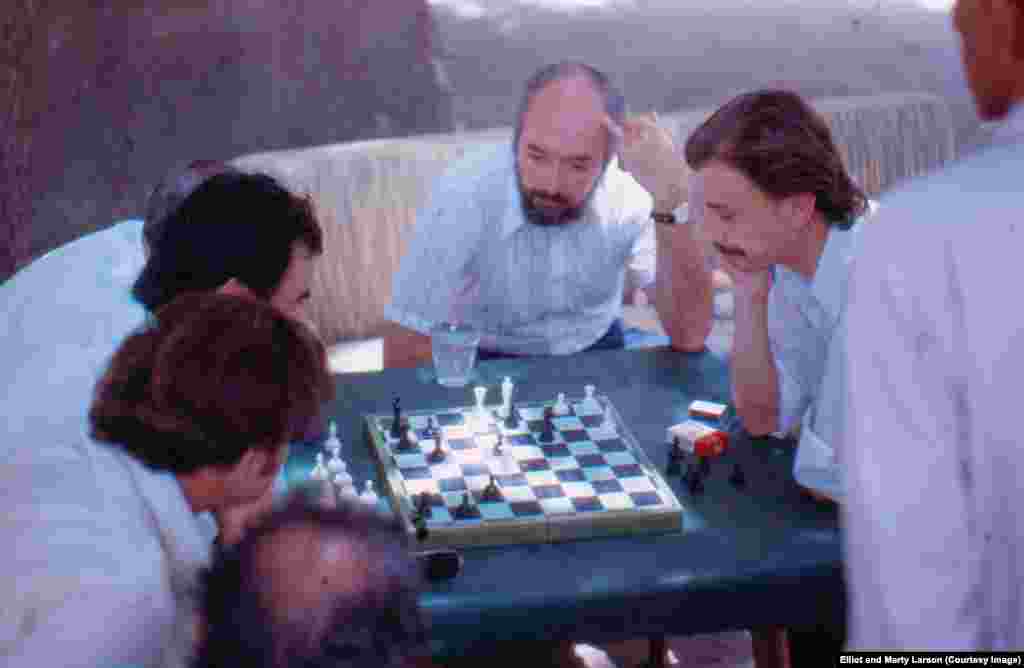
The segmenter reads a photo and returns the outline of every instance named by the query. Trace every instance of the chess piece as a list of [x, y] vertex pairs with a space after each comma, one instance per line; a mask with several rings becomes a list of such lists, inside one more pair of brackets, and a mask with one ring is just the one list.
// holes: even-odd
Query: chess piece
[[503, 435], [499, 430], [496, 435], [496, 441], [493, 450], [493, 454], [496, 456], [501, 456], [504, 454], [503, 447]]
[[418, 515], [413, 518], [413, 525], [416, 530], [416, 537], [420, 542], [424, 541], [428, 538], [429, 534], [426, 524], [426, 518], [421, 515]]
[[683, 457], [678, 447], [678, 442], [674, 442], [670, 446], [668, 457], [668, 464], [666, 468], [666, 475], [678, 475], [681, 471], [681, 464]]
[[324, 455], [321, 451], [316, 454], [316, 464], [310, 474], [310, 479], [317, 481], [326, 481], [328, 478], [328, 471], [324, 463]]
[[433, 416], [428, 416], [427, 424], [424, 430], [424, 437], [429, 440], [439, 437], [440, 433], [437, 427]]
[[691, 468], [686, 478], [686, 483], [691, 496], [697, 496], [703, 492], [703, 482], [702, 477], [697, 469]]
[[552, 409], [555, 416], [563, 416], [569, 414], [569, 407], [566, 401], [565, 393], [558, 393], [555, 404]]
[[373, 507], [377, 506], [380, 497], [375, 493], [373, 480], [367, 479], [364, 484], [364, 491], [359, 496], [360, 500]]
[[403, 420], [399, 430], [399, 441], [396, 448], [398, 452], [414, 452], [418, 450], [418, 446], [407, 422]]
[[416, 497], [416, 510], [419, 515], [425, 518], [430, 518], [432, 514], [432, 500], [429, 492], [424, 492]]
[[543, 443], [551, 443], [554, 439], [553, 411], [551, 407], [544, 408], [543, 429], [538, 438], [539, 441]]
[[519, 425], [519, 418], [518, 411], [513, 403], [510, 402], [508, 415], [505, 420], [505, 429], [516, 429]]
[[341, 496], [357, 496], [357, 491], [352, 476], [345, 471], [343, 471], [333, 476], [332, 481], [337, 489], [337, 493]]
[[509, 377], [505, 376], [501, 385], [501, 392], [502, 402], [499, 411], [499, 416], [502, 418], [507, 418], [511, 408], [511, 402], [514, 386]]
[[456, 519], [469, 519], [473, 517], [475, 510], [471, 500], [471, 494], [467, 491], [463, 495], [461, 504], [453, 510]]
[[393, 420], [390, 434], [392, 437], [397, 438], [401, 437], [402, 420], [400, 404], [400, 398], [396, 396], [393, 400]]
[[478, 386], [474, 388], [474, 392], [476, 403], [475, 409], [478, 416], [487, 414], [484, 406], [486, 398], [487, 390], [486, 386]]
[[481, 499], [485, 501], [501, 501], [503, 498], [494, 475], [492, 473], [489, 483], [483, 490]]
[[427, 458], [430, 463], [439, 463], [444, 461], [446, 456], [443, 447], [441, 438], [437, 438], [435, 441], [435, 447], [429, 454]]
[[328, 452], [333, 455], [339, 454], [342, 448], [342, 444], [337, 435], [337, 428], [336, 423], [332, 420], [329, 425], [329, 435], [327, 440], [324, 445], [324, 449]]
[[731, 474], [729, 477], [730, 484], [737, 488], [742, 488], [746, 485], [745, 475], [739, 463], [735, 463]]

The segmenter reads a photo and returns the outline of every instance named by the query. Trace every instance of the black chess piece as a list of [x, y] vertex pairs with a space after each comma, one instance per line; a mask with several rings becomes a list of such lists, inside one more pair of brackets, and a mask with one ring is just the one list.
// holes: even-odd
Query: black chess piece
[[424, 492], [416, 497], [416, 510], [418, 515], [426, 519], [431, 517], [432, 513], [432, 503], [431, 498], [428, 492]]
[[441, 440], [439, 437], [435, 442], [435, 447], [429, 454], [427, 458], [431, 463], [439, 463], [445, 460], [446, 456]]
[[499, 430], [496, 435], [497, 439], [494, 446], [493, 451], [494, 456], [501, 456], [504, 454], [503, 447], [503, 435]]
[[489, 482], [482, 492], [482, 500], [487, 501], [501, 501], [503, 498], [494, 475], [492, 474]]
[[402, 418], [400, 404], [400, 398], [396, 396], [393, 400], [393, 420], [391, 430], [391, 436], [397, 438], [401, 437]]
[[553, 410], [550, 406], [544, 409], [543, 420], [543, 429], [538, 438], [539, 441], [543, 443], [551, 443], [554, 439], [554, 428], [553, 419], [554, 415]]
[[681, 463], [683, 459], [683, 455], [679, 448], [679, 442], [678, 437], [675, 437], [669, 447], [668, 462], [666, 469], [666, 475], [677, 475], [681, 473]]
[[474, 507], [470, 499], [471, 494], [467, 491], [463, 495], [461, 504], [454, 509], [454, 515], [456, 519], [471, 519], [474, 515]]
[[735, 463], [731, 474], [728, 481], [736, 488], [740, 488], [744, 487], [746, 483], [745, 474], [739, 463]]
[[686, 483], [691, 496], [697, 496], [703, 492], [703, 479], [699, 471], [699, 470], [691, 468], [686, 477]]
[[418, 450], [418, 445], [412, 440], [411, 431], [407, 421], [403, 419], [399, 428], [399, 441], [397, 445], [397, 451], [402, 452], [413, 452]]
[[413, 525], [416, 530], [416, 539], [422, 542], [427, 539], [429, 535], [429, 532], [427, 528], [425, 518], [421, 515], [417, 515], [413, 520]]

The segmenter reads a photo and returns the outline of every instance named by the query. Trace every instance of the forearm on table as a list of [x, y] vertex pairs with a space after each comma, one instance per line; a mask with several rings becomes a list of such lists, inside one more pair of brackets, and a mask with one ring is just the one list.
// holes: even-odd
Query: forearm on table
[[389, 323], [383, 335], [383, 368], [402, 368], [417, 367], [429, 362], [432, 357], [431, 341], [429, 337], [395, 323]]
[[713, 295], [711, 274], [703, 247], [690, 224], [673, 226], [656, 225], [656, 244], [658, 275], [653, 287], [648, 291], [662, 324], [670, 338], [672, 347], [684, 351], [699, 351], [703, 348], [712, 326], [712, 303]]
[[780, 398], [778, 374], [770, 344], [767, 326], [767, 300], [736, 300], [734, 341], [730, 365], [730, 371], [736, 410], [745, 427], [751, 434], [760, 435], [777, 431]]

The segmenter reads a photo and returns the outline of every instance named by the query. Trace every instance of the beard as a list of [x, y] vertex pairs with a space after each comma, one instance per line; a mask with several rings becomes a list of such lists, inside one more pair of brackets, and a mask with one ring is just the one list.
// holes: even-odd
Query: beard
[[567, 198], [559, 193], [554, 193], [536, 189], [527, 189], [522, 180], [517, 160], [516, 169], [516, 176], [522, 211], [527, 222], [534, 225], [549, 227], [577, 222], [582, 219], [607, 171], [607, 163], [588, 193], [578, 205], [572, 205]]

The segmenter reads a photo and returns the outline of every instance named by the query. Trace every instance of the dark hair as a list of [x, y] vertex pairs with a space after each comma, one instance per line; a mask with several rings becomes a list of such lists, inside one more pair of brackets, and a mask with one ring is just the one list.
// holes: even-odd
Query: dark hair
[[174, 209], [156, 231], [158, 235], [149, 243], [150, 255], [132, 290], [133, 296], [151, 312], [183, 292], [215, 290], [233, 277], [257, 295], [268, 300], [279, 284], [290, 263], [293, 245], [299, 241], [317, 256], [323, 252], [322, 234], [309, 197], [296, 197], [270, 176], [233, 171], [216, 174], [206, 179]]
[[319, 412], [323, 403], [334, 397], [323, 344], [305, 325], [291, 319], [265, 301], [210, 292], [183, 295], [159, 311], [156, 318], [122, 341], [97, 385], [89, 413], [92, 435], [98, 440], [117, 445], [152, 469], [186, 474], [208, 466], [228, 467], [236, 464], [247, 450], [255, 448], [271, 451], [298, 438]]
[[686, 162], [695, 171], [716, 159], [740, 171], [765, 193], [776, 199], [802, 193], [814, 193], [816, 210], [821, 212], [828, 223], [847, 230], [867, 208], [867, 197], [847, 173], [841, 155], [823, 118], [795, 93], [782, 90], [762, 90], [741, 95], [726, 103], [692, 133], [685, 146]]
[[[527, 80], [517, 113], [513, 138], [513, 147], [517, 151], [523, 128], [523, 121], [533, 99], [538, 93], [552, 83], [577, 77], [583, 77], [591, 83], [604, 100], [604, 110], [613, 121], [620, 125], [625, 122], [626, 110], [625, 98], [621, 91], [606, 74], [586, 64], [573, 61], [563, 61], [542, 67]], [[610, 150], [609, 158], [615, 152]]]
[[235, 168], [223, 162], [212, 160], [196, 160], [181, 168], [171, 170], [153, 189], [147, 199], [142, 230], [142, 237], [147, 249], [152, 247], [160, 236], [163, 225], [168, 217], [205, 179], [218, 173], [237, 172]]
[[[393, 517], [389, 519], [356, 500], [343, 499], [337, 508], [320, 507], [297, 492], [264, 522], [247, 532], [240, 543], [221, 552], [201, 578], [201, 606], [207, 625], [194, 668], [241, 666], [256, 668], [386, 668], [426, 647], [425, 624], [417, 601], [422, 581], [401, 526]], [[272, 581], [283, 574], [298, 579], [319, 576], [318, 568], [296, 569], [273, 568], [282, 551], [296, 548], [282, 543], [281, 533], [291, 529], [309, 529], [318, 549], [333, 543], [351, 546], [353, 579], [342, 587], [325, 587], [322, 600], [296, 606], [299, 610], [283, 610], [287, 603], [276, 601], [273, 593], [294, 584]]]

